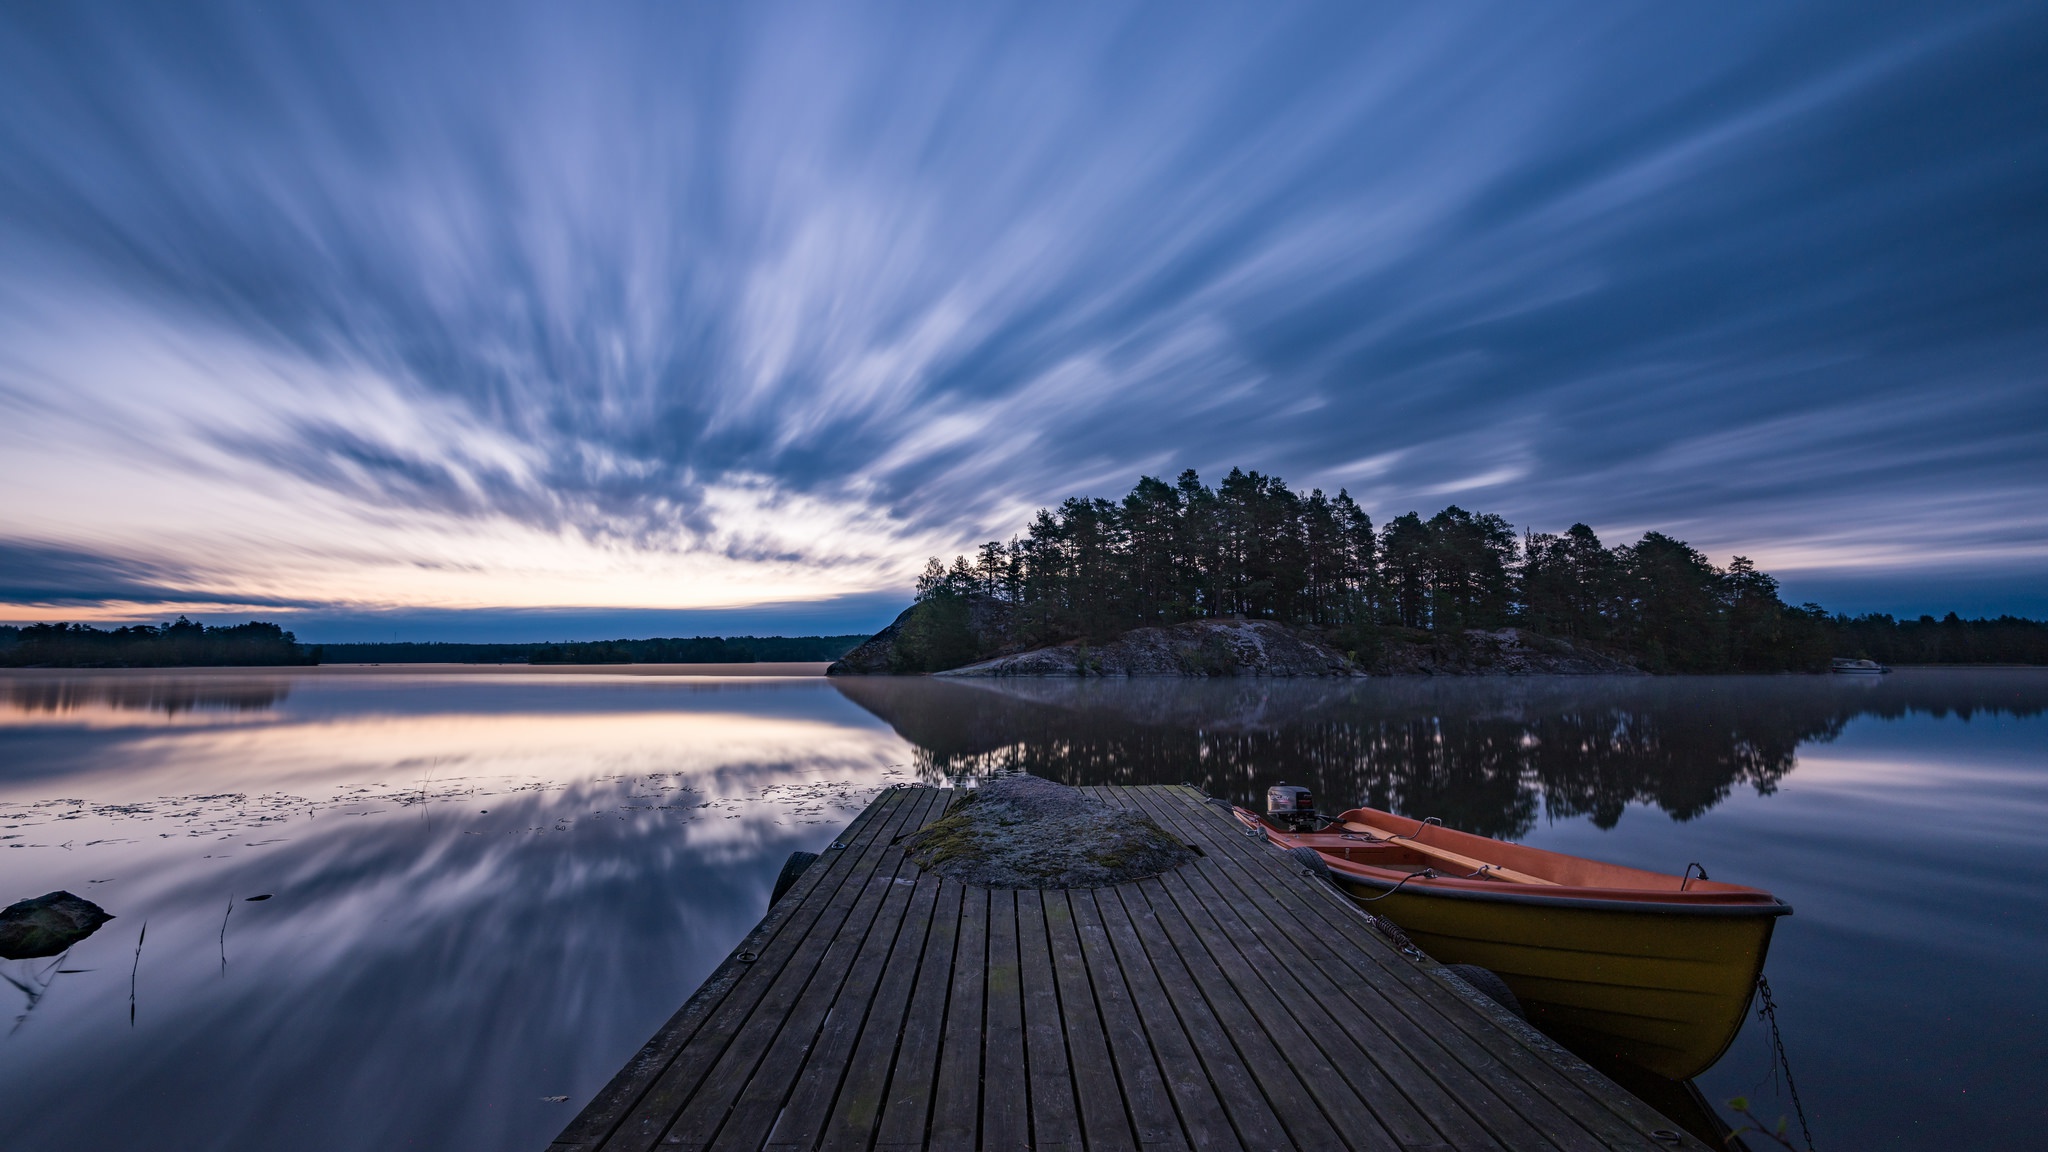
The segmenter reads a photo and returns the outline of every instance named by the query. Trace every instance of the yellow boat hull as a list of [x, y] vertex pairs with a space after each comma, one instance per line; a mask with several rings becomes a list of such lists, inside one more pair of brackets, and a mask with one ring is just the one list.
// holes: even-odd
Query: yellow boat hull
[[[1361, 906], [1398, 924], [1418, 946], [1442, 962], [1480, 965], [1497, 973], [1519, 999], [1531, 1024], [1594, 1063], [1621, 1062], [1672, 1080], [1686, 1080], [1706, 1070], [1726, 1051], [1742, 1025], [1766, 955], [1776, 917], [1790, 908], [1649, 909], [1619, 901], [1546, 901], [1524, 897], [1503, 899], [1434, 893], [1407, 888]], [[1378, 896], [1384, 889], [1339, 876], [1339, 883], [1356, 898]]]

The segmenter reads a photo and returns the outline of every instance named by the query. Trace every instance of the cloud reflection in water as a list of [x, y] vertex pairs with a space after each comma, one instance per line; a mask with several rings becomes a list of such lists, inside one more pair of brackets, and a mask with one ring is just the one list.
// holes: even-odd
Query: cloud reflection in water
[[[2038, 836], [2048, 811], [2039, 753], [2048, 675], [2037, 670], [1905, 672], [1877, 681], [1831, 677], [1425, 680], [1332, 683], [699, 679], [503, 672], [359, 674], [328, 670], [275, 672], [276, 702], [263, 709], [134, 707], [124, 674], [7, 674], [0, 686], [0, 854], [8, 899], [69, 887], [120, 917], [76, 949], [0, 1052], [0, 1115], [20, 1119], [9, 1149], [164, 1145], [225, 1148], [540, 1147], [676, 1007], [758, 918], [784, 855], [821, 846], [879, 786], [906, 779], [1018, 766], [1079, 783], [1190, 781], [1245, 802], [1281, 778], [1311, 784], [1325, 803], [1374, 802], [1563, 850], [1674, 872], [1690, 859], [1788, 896], [1799, 911], [1780, 931], [1770, 966], [1823, 1141], [1849, 1147], [1962, 1128], [2017, 1146], [2028, 1138], [2043, 998], [2029, 974], [2048, 915]], [[1748, 1036], [1708, 1079], [1711, 1096], [1750, 1092], [1764, 1066]], [[166, 698], [202, 695], [227, 677], [154, 673]], [[135, 1027], [127, 1021], [127, 973], [145, 920]]]
[[[148, 1145], [236, 1148], [401, 1146], [493, 1149], [542, 1143], [571, 1113], [545, 1096], [589, 1097], [765, 910], [775, 871], [790, 850], [819, 848], [908, 757], [899, 741], [815, 680], [796, 693], [777, 681], [649, 685], [596, 676], [549, 686], [558, 709], [535, 708], [530, 685], [471, 677], [302, 678], [259, 725], [229, 713], [137, 712], [99, 676], [14, 691], [0, 715], [0, 802], [10, 894], [68, 887], [105, 905], [119, 918], [78, 947], [0, 1052], [0, 1112], [22, 1118], [11, 1148]], [[145, 920], [134, 1031], [127, 1019], [128, 967]], [[38, 702], [54, 695], [77, 705], [54, 715]], [[82, 1096], [116, 1106], [62, 1108]]]

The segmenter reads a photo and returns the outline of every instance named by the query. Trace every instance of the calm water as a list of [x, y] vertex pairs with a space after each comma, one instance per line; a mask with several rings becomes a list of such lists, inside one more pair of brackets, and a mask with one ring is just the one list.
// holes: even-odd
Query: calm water
[[[0, 1108], [11, 1148], [541, 1148], [753, 924], [788, 851], [821, 847], [880, 787], [903, 780], [1015, 767], [1075, 783], [1188, 781], [1248, 803], [1279, 780], [1311, 785], [1326, 805], [1355, 799], [1485, 833], [1669, 872], [1702, 860], [1716, 878], [1768, 887], [1793, 903], [1768, 965], [1799, 1083], [1820, 1147], [2032, 1147], [2048, 1122], [2044, 1013], [2048, 1002], [2048, 670], [1902, 672], [1879, 681], [1838, 677], [1302, 683], [828, 681], [803, 678], [321, 670], [262, 672], [0, 674], [0, 899], [70, 888], [119, 917], [59, 960], [0, 962], [13, 1001], [0, 1051]], [[1760, 1031], [1752, 1025], [1702, 1087], [1778, 1110]]]

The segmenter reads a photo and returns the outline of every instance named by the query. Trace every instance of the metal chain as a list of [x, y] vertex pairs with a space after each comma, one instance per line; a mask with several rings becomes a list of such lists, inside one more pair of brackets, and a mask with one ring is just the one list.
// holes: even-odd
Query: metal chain
[[1772, 1048], [1773, 1076], [1782, 1069], [1786, 1086], [1800, 1124], [1803, 1137], [1809, 1152], [1813, 1152], [1813, 1142], [1778, 1024], [1775, 1005], [1767, 978], [1759, 974], [1757, 988], [1759, 999], [1758, 1018], [1768, 1024], [1770, 1041]]

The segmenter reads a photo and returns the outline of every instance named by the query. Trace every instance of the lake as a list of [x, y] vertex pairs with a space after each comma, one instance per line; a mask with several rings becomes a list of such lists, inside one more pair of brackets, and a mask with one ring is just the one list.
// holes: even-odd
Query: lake
[[[0, 1049], [0, 1105], [8, 1148], [541, 1149], [759, 919], [787, 853], [821, 848], [878, 791], [892, 783], [1022, 769], [1071, 783], [1189, 783], [1249, 805], [1280, 781], [1311, 786], [1325, 811], [1357, 801], [1491, 835], [1671, 873], [1699, 860], [1718, 879], [1769, 888], [1796, 908], [1778, 927], [1767, 971], [1816, 1146], [1837, 1149], [2032, 1146], [2048, 1123], [2048, 1038], [2048, 669], [1903, 670], [1889, 677], [1407, 679], [1341, 682], [824, 680], [814, 666], [626, 669], [392, 668], [0, 672], [0, 900], [68, 888], [117, 916], [61, 959], [0, 961], [12, 1000]], [[1754, 1021], [1700, 1085], [1713, 1100], [1747, 1094], [1768, 1118], [1790, 1110]]]

